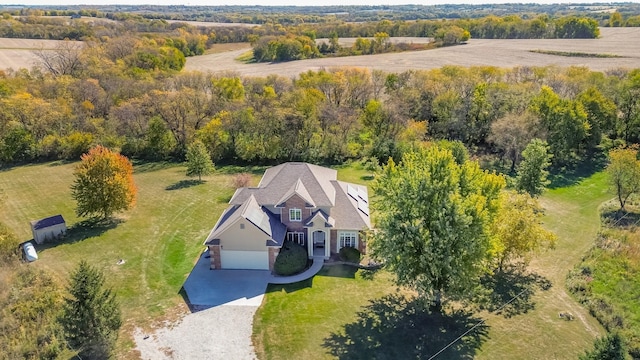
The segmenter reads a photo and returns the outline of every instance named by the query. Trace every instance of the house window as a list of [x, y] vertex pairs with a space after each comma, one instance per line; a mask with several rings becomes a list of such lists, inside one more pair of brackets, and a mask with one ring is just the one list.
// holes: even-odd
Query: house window
[[344, 247], [356, 247], [357, 237], [357, 233], [355, 232], [340, 232], [339, 235], [339, 248], [338, 250]]
[[245, 229], [245, 224], [244, 223], [240, 223], [240, 229]]
[[303, 246], [305, 245], [304, 238], [304, 233], [302, 232], [291, 232], [287, 233], [287, 240], [290, 241], [291, 241]]
[[295, 208], [291, 208], [289, 211], [289, 217], [290, 221], [301, 221], [302, 219], [302, 213], [301, 209]]

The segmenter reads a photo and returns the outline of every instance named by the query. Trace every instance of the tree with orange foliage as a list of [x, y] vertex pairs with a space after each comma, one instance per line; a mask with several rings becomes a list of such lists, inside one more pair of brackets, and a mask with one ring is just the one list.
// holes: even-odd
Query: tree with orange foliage
[[96, 146], [81, 157], [81, 163], [77, 165], [74, 171], [75, 180], [71, 187], [73, 197], [77, 202], [76, 212], [78, 216], [89, 216], [109, 219], [115, 212], [131, 208], [135, 203], [137, 192], [133, 177], [133, 167], [128, 158], [101, 146]]

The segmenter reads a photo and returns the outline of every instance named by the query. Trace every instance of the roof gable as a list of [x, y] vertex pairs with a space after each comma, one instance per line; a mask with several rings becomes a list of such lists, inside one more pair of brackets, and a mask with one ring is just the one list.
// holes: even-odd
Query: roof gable
[[281, 244], [286, 234], [286, 228], [275, 215], [268, 210], [258, 204], [254, 196], [250, 195], [248, 199], [241, 205], [232, 205], [225, 210], [214, 228], [206, 239], [205, 244], [211, 244], [225, 232], [230, 227], [240, 219], [244, 219], [267, 235], [277, 243]]
[[335, 219], [328, 215], [323, 211], [321, 210], [317, 210], [308, 218], [304, 220], [305, 227], [306, 226], [315, 226], [312, 224], [316, 221], [321, 221], [324, 223], [324, 227], [333, 227], [335, 224]]
[[315, 204], [306, 188], [299, 177], [295, 184], [290, 188], [276, 204], [276, 206], [281, 206], [288, 200], [295, 195], [299, 196], [303, 200], [306, 202], [306, 207], [315, 207]]

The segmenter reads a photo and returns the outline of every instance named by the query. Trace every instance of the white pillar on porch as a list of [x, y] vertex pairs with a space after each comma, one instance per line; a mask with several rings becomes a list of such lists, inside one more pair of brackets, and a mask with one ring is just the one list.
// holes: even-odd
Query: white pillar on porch
[[306, 228], [307, 234], [307, 242], [308, 257], [311, 258], [313, 257], [314, 246], [313, 241], [313, 229], [311, 228]]

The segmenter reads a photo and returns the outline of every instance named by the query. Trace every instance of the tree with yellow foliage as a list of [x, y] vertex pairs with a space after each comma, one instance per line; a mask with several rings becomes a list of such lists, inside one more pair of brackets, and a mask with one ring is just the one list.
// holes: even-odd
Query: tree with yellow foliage
[[555, 234], [545, 229], [542, 225], [543, 212], [538, 202], [527, 193], [503, 192], [500, 197], [500, 206], [491, 228], [492, 244], [491, 258], [497, 262], [498, 270], [502, 271], [508, 263], [516, 261], [527, 264], [533, 254], [539, 250], [554, 247], [557, 239]]
[[102, 146], [98, 145], [82, 156], [82, 161], [74, 169], [75, 180], [71, 188], [73, 197], [77, 202], [76, 212], [78, 216], [95, 216], [106, 219], [112, 216], [115, 212], [131, 208], [135, 203], [137, 192], [133, 177], [133, 166], [126, 156], [113, 152]]

